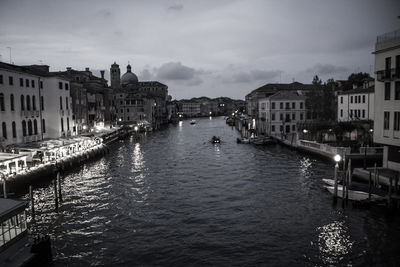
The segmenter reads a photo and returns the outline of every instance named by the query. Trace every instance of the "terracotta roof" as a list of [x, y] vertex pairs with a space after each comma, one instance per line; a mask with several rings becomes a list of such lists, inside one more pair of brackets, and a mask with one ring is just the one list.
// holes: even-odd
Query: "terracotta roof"
[[45, 65], [30, 65], [22, 66], [0, 62], [0, 67], [1, 69], [5, 69], [13, 71], [22, 72], [28, 74], [45, 77], [53, 77], [64, 78], [55, 73], [46, 71], [45, 69], [48, 69], [49, 66]]
[[293, 90], [287, 91], [286, 91], [283, 90], [276, 93], [269, 98], [274, 99], [280, 99], [297, 100], [304, 100], [305, 98], [305, 97], [301, 92]]

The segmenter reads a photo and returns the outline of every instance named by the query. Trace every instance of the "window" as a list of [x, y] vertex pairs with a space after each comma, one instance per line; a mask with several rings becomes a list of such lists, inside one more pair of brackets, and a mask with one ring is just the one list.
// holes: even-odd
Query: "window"
[[283, 109], [283, 102], [280, 102], [280, 109]]
[[42, 132], [45, 133], [46, 133], [45, 120], [46, 119], [42, 119]]
[[292, 113], [292, 120], [295, 120], [296, 118], [296, 113]]
[[13, 85], [13, 77], [11, 76], [9, 76], [9, 85]]
[[275, 132], [275, 125], [272, 125], [271, 127], [271, 131], [274, 132]]
[[35, 81], [33, 80], [31, 80], [31, 87], [34, 88], [35, 88]]
[[69, 109], [68, 98], [67, 96], [65, 100], [66, 106], [67, 111]]
[[21, 105], [21, 111], [24, 111], [25, 109], [24, 95], [21, 95], [20, 99]]
[[64, 129], [63, 118], [61, 118], [61, 131], [64, 132]]
[[69, 84], [67, 83], [65, 83], [65, 90], [69, 90]]
[[400, 112], [394, 112], [394, 130], [396, 131], [400, 131]]
[[385, 83], [385, 93], [384, 100], [390, 100], [391, 87], [390, 85], [392, 84], [388, 83]]
[[350, 103], [353, 103], [353, 96], [351, 96], [350, 99]]
[[300, 113], [300, 120], [303, 120], [304, 118], [304, 114], [302, 113]]
[[19, 79], [20, 83], [20, 87], [23, 87], [23, 78], [21, 78]]
[[62, 110], [63, 109], [62, 98], [60, 95], [60, 110]]
[[354, 96], [355, 103], [359, 103], [358, 102], [357, 100], [358, 100], [357, 96]]
[[27, 135], [26, 128], [26, 122], [24, 119], [22, 122], [22, 126], [23, 136], [25, 137]]
[[274, 121], [275, 121], [275, 113], [272, 113], [271, 116], [271, 120]]
[[390, 114], [390, 112], [386, 112], [385, 110], [384, 115], [384, 130], [389, 130]]
[[292, 102], [292, 109], [295, 109], [296, 103], [294, 102]]
[[3, 84], [3, 75], [0, 75], [0, 84]]
[[284, 126], [280, 125], [280, 132], [283, 132], [283, 127]]
[[350, 110], [350, 118], [354, 117], [353, 116], [353, 110]]
[[37, 135], [38, 134], [37, 121], [35, 118], [33, 123], [34, 127], [34, 134]]
[[263, 102], [261, 104], [261, 110], [265, 110], [266, 106], [266, 104], [267, 103]]
[[63, 83], [61, 82], [59, 82], [59, 89], [63, 89]]
[[40, 81], [40, 89], [43, 89], [43, 81]]
[[29, 79], [26, 79], [25, 82], [25, 86], [28, 87], [29, 87]]
[[28, 120], [28, 134], [30, 137], [33, 133], [32, 122], [31, 120]]
[[365, 110], [363, 108], [362, 113], [362, 118], [365, 118]]
[[292, 125], [292, 131], [295, 132], [296, 130], [296, 126], [294, 125]]
[[364, 94], [362, 97], [362, 103], [365, 103], [366, 99], [366, 96]]
[[271, 105], [271, 109], [275, 109], [275, 102], [272, 102]]
[[6, 124], [4, 121], [2, 124], [2, 135], [4, 139], [7, 139], [7, 133]]
[[361, 95], [359, 95], [358, 98], [358, 103], [361, 103]]
[[70, 129], [69, 121], [69, 117], [67, 117], [67, 131], [71, 130]]
[[31, 107], [30, 97], [28, 94], [26, 97], [26, 109], [29, 111]]
[[14, 95], [12, 94], [10, 94], [10, 105], [11, 111], [14, 111], [15, 110], [14, 105]]
[[286, 114], [285, 119], [286, 122], [290, 121], [290, 114]]
[[300, 109], [303, 109], [303, 102], [300, 102]]
[[123, 109], [122, 110], [121, 108], [120, 113], [123, 113]]
[[290, 103], [288, 102], [286, 103], [284, 104], [286, 104], [285, 107], [286, 109], [290, 109]]
[[12, 123], [12, 132], [13, 138], [17, 138], [16, 128], [16, 124], [14, 120]]
[[35, 95], [33, 95], [32, 98], [32, 110], [36, 110], [36, 102]]
[[5, 105], [4, 94], [2, 93], [0, 93], [0, 111], [5, 111]]
[[395, 85], [395, 97], [394, 99], [396, 100], [400, 100], [400, 82], [396, 82]]
[[41, 110], [44, 110], [44, 98], [45, 97], [41, 96], [41, 104], [40, 102], [41, 106]]
[[340, 109], [340, 117], [343, 117], [343, 109]]
[[340, 103], [343, 104], [343, 96], [341, 96], [340, 99]]
[[129, 113], [129, 108], [127, 108], [127, 113]]
[[284, 114], [280, 113], [280, 120], [283, 121], [283, 115]]

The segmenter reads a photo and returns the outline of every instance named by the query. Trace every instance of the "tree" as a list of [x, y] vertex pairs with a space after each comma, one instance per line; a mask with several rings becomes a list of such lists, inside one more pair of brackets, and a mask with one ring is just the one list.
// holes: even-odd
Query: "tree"
[[334, 88], [331, 86], [325, 85], [327, 84], [322, 85], [322, 82], [316, 74], [313, 79], [312, 84], [315, 86], [309, 90], [306, 94], [307, 97], [306, 102], [306, 106], [308, 114], [307, 117], [308, 119], [319, 120], [331, 121], [335, 120], [336, 110]]
[[366, 78], [371, 78], [369, 74], [368, 73], [364, 73], [361, 72], [357, 73], [352, 73], [348, 78], [344, 85], [343, 91], [351, 90], [353, 87], [353, 85], [356, 85], [358, 87], [362, 86], [363, 84], [363, 80]]

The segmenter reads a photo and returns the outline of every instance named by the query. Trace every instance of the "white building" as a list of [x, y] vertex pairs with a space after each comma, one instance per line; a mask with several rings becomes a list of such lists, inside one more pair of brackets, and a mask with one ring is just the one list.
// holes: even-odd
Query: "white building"
[[294, 133], [298, 132], [296, 124], [306, 119], [305, 98], [301, 91], [290, 90], [292, 91], [280, 91], [268, 97], [259, 99], [258, 108], [259, 106], [259, 111], [257, 125], [257, 132], [270, 135], [276, 135]]
[[180, 101], [180, 112], [182, 112], [184, 116], [191, 117], [195, 117], [200, 115], [201, 113], [201, 104], [196, 102], [184, 101]]
[[383, 167], [394, 169], [400, 172], [400, 29], [377, 37], [375, 53], [375, 71], [376, 75], [375, 86], [375, 112], [374, 135], [374, 142], [379, 143], [384, 145], [384, 150]]
[[0, 122], [1, 128], [0, 143], [0, 147], [4, 147], [11, 144], [23, 143], [41, 140], [45, 138], [56, 138], [68, 135], [74, 135], [72, 128], [73, 126], [72, 113], [70, 109], [71, 103], [71, 99], [69, 95], [69, 81], [50, 74], [48, 70], [49, 66], [19, 66], [0, 62]]
[[374, 85], [368, 86], [370, 84], [366, 83], [363, 87], [361, 87], [339, 93], [337, 97], [338, 109], [337, 108], [338, 113], [337, 115], [338, 121], [366, 120], [374, 120]]

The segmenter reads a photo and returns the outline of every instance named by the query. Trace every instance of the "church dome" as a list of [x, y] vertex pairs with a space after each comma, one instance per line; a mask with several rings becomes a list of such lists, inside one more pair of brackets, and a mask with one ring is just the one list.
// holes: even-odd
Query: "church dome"
[[127, 72], [126, 73], [122, 75], [121, 80], [121, 85], [125, 85], [136, 84], [138, 83], [138, 77], [132, 72], [131, 71], [131, 67], [128, 63], [127, 70]]

